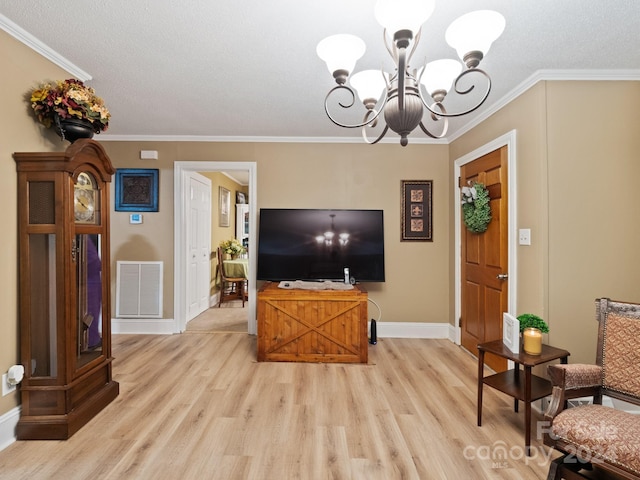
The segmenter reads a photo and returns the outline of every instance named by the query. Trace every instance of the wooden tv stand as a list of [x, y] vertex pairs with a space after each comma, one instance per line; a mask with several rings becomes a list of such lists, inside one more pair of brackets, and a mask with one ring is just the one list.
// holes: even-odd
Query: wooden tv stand
[[352, 290], [308, 290], [279, 288], [277, 282], [268, 282], [261, 287], [257, 296], [257, 361], [323, 362], [328, 363], [368, 363], [367, 309], [368, 296], [366, 290], [356, 284]]

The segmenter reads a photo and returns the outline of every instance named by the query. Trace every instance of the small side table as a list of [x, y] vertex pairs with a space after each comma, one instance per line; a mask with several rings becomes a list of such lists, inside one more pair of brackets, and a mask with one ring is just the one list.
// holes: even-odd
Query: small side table
[[[504, 345], [503, 340], [497, 340], [478, 345], [478, 400], [477, 425], [481, 427], [482, 415], [483, 384], [485, 384], [514, 398], [514, 411], [518, 413], [518, 400], [524, 401], [525, 407], [525, 444], [526, 454], [530, 456], [531, 418], [531, 402], [551, 394], [552, 388], [550, 381], [532, 374], [532, 367], [555, 360], [560, 359], [561, 363], [566, 364], [570, 353], [565, 350], [542, 344], [542, 351], [540, 355], [530, 355], [522, 351], [516, 355]], [[501, 372], [484, 377], [484, 356], [486, 352], [508, 359], [515, 363], [515, 368], [504, 372]], [[524, 382], [522, 381], [520, 373], [520, 365], [524, 366]]]

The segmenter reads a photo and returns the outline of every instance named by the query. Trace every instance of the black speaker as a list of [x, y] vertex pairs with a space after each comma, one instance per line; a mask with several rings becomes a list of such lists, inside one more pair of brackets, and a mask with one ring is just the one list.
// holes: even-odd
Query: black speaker
[[377, 333], [376, 320], [372, 318], [371, 322], [370, 331], [370, 337], [369, 342], [372, 346], [373, 345], [377, 344]]

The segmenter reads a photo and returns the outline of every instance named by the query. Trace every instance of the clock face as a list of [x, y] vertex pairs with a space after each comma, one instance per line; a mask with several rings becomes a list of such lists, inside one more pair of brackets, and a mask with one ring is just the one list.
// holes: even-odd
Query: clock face
[[96, 191], [92, 178], [86, 173], [80, 173], [74, 188], [74, 212], [75, 222], [82, 223], [92, 224], [96, 223]]

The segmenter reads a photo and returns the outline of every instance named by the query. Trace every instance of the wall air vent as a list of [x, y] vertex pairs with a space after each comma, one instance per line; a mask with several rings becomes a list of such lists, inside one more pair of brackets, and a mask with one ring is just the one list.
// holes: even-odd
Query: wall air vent
[[116, 318], [158, 318], [162, 317], [163, 293], [162, 287], [163, 267], [163, 262], [151, 262], [117, 261], [116, 301]]

